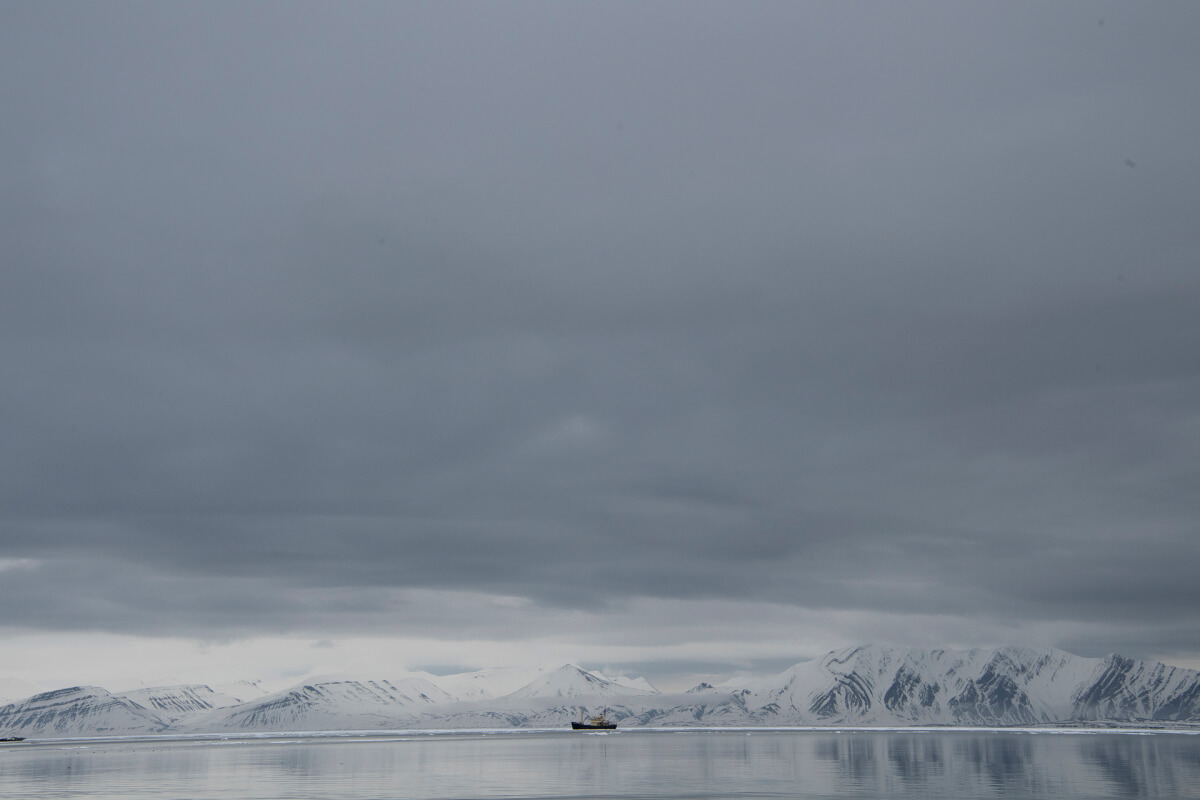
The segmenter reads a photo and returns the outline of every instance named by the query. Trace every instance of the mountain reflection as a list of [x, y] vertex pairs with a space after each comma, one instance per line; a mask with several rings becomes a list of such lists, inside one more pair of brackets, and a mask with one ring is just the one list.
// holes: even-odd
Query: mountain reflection
[[1086, 742], [1081, 750], [1083, 758], [1098, 773], [1103, 775], [1106, 782], [1127, 796], [1148, 796], [1173, 794], [1177, 786], [1192, 786], [1193, 796], [1200, 796], [1196, 781], [1200, 771], [1200, 741], [1189, 748], [1173, 747], [1174, 743], [1161, 737], [1145, 736], [1128, 745], [1115, 738], [1105, 737]]
[[4, 747], [0, 797], [32, 796], [124, 798], [175, 796], [229, 800], [275, 800], [279, 798], [501, 798], [750, 798], [1001, 798], [1196, 797], [1200, 780], [1200, 736], [1179, 734], [1052, 733], [959, 731], [628, 731], [603, 736], [552, 732], [288, 738], [221, 741], [123, 741], [74, 744], [47, 742]]
[[919, 735], [914, 736], [892, 737], [887, 740], [887, 756], [891, 770], [904, 784], [923, 785], [944, 775], [946, 767], [942, 742], [939, 738]]

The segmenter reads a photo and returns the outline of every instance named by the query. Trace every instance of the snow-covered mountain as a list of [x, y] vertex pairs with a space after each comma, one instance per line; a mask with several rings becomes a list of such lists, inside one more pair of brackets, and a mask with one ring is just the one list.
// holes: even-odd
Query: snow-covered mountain
[[543, 669], [532, 669], [517, 667], [501, 667], [443, 676], [423, 675], [428, 679], [460, 701], [484, 700], [505, 696], [533, 681], [547, 671]]
[[209, 710], [237, 705], [245, 700], [232, 695], [220, 693], [205, 685], [179, 685], [138, 689], [121, 693], [120, 697], [152, 712], [171, 723], [187, 719]]
[[1179, 721], [1200, 719], [1200, 683], [1197, 672], [1155, 662], [1151, 663], [1110, 655], [1102, 660], [1089, 683], [1073, 696], [1075, 717], [1082, 720], [1131, 719], [1150, 719]]
[[168, 721], [134, 701], [111, 693], [99, 687], [75, 687], [35, 695], [23, 701], [0, 707], [0, 736], [51, 737], [145, 733], [162, 733], [170, 727]]
[[613, 697], [636, 696], [657, 693], [648, 683], [644, 687], [614, 682], [597, 673], [587, 671], [573, 664], [567, 664], [553, 671], [543, 675], [513, 692], [509, 697], [514, 698], [550, 698]]
[[413, 708], [452, 704], [456, 699], [424, 678], [411, 677], [374, 680], [333, 677], [317, 680], [228, 708], [218, 709], [206, 715], [188, 720], [187, 728], [212, 731], [255, 730], [289, 731], [294, 730], [379, 729], [395, 727], [414, 718]]
[[[1200, 672], [1110, 656], [1102, 659], [1080, 657], [1061, 651], [1008, 647], [995, 650], [922, 650], [865, 646], [834, 652], [814, 661], [800, 663], [774, 677], [692, 691], [710, 700], [701, 718], [720, 716], [745, 718], [745, 724], [822, 725], [1029, 725], [1102, 720], [1118, 722], [1200, 721]], [[663, 721], [676, 719], [678, 714], [667, 714]]]
[[659, 690], [642, 677], [616, 676], [618, 677], [606, 676], [599, 672], [591, 671], [594, 675], [617, 685], [634, 689], [642, 693], [651, 694], [658, 694]]
[[973, 725], [1020, 725], [1048, 723], [1072, 719], [1072, 695], [1095, 669], [1097, 659], [1085, 659], [1055, 650], [1039, 652], [1015, 648], [961, 652], [942, 650], [927, 651], [872, 647], [858, 647], [828, 654], [822, 659], [798, 664], [776, 677], [746, 683], [734, 697], [760, 725], [779, 717], [808, 724], [908, 725], [917, 724]]
[[565, 727], [572, 720], [604, 708], [622, 727], [707, 725], [726, 726], [895, 726], [918, 725], [1011, 726], [1082, 723], [1200, 723], [1200, 672], [1121, 657], [1084, 658], [1061, 651], [1018, 648], [960, 651], [864, 646], [834, 652], [816, 660], [799, 663], [777, 675], [715, 685], [703, 683], [684, 694], [662, 694], [638, 678], [611, 679], [570, 664], [534, 673], [500, 669], [450, 676], [411, 674], [389, 679], [319, 678], [267, 696], [241, 698], [203, 686], [163, 687], [113, 694], [94, 686], [43, 693], [0, 708], [0, 736], [51, 737], [131, 733], [510, 727]]

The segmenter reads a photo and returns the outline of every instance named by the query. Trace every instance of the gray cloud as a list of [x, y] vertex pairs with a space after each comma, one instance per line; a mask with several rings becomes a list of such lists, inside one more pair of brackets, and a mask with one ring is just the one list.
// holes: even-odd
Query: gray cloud
[[[1200, 245], [1193, 218], [1200, 201], [1193, 6], [1026, 9], [929, 4], [861, 10], [797, 5], [453, 6], [410, 4], [168, 7], [140, 2], [81, 7], [17, 3], [0, 11], [0, 79], [8, 110], [0, 139], [1, 370], [0, 557], [37, 564], [0, 571], [7, 624], [21, 628], [221, 636], [355, 630], [523, 638], [553, 614], [619, 614], [628, 599], [764, 602], [798, 610], [913, 615], [896, 640], [921, 639], [928, 614], [986, 620], [984, 638], [1027, 624], [1060, 626], [1063, 646], [1175, 653], [1195, 628], [1200, 416]], [[469, 609], [402, 611], [396, 591], [474, 592], [526, 599], [528, 607], [480, 622]]]

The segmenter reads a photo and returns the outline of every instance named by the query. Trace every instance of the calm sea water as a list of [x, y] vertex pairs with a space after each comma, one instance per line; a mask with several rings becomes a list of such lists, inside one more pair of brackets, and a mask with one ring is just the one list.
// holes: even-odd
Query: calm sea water
[[242, 739], [74, 740], [0, 745], [0, 798], [219, 798], [223, 800], [273, 800], [310, 798], [383, 799], [510, 798], [897, 798], [1200, 798], [1200, 735], [1167, 733], [1079, 733], [955, 731], [629, 731], [608, 733], [522, 732], [260, 737]]

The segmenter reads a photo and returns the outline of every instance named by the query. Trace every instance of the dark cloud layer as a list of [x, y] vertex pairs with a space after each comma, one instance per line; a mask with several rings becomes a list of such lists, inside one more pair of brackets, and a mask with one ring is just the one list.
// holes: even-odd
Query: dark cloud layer
[[[804, 609], [975, 617], [995, 625], [1062, 624], [1062, 646], [1185, 653], [1198, 639], [1200, 527], [1200, 105], [1194, 5], [896, 6], [637, 4], [80, 5], [27, 2], [0, 10], [0, 270], [0, 420], [0, 601], [9, 627], [237, 636], [298, 631], [486, 635], [486, 623], [397, 602], [397, 590], [455, 590], [527, 599], [537, 609], [615, 609], [632, 598], [759, 601]], [[508, 616], [490, 631], [507, 639], [533, 634]]]

